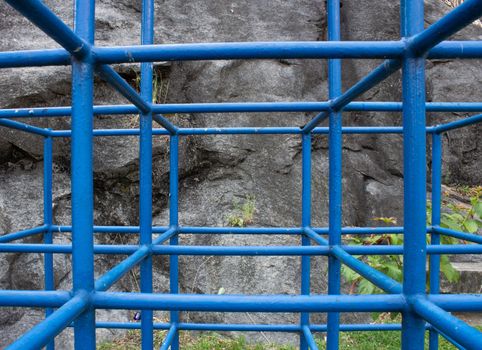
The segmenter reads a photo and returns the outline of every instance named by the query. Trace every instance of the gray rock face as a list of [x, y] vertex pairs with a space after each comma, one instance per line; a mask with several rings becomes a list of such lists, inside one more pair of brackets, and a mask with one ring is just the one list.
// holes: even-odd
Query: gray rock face
[[[301, 138], [296, 135], [183, 137], [180, 149], [180, 224], [196, 226], [225, 226], [236, 202], [243, 202], [248, 195], [256, 198], [253, 226], [293, 227], [301, 224]], [[295, 3], [280, 0], [239, 2], [166, 0], [156, 2], [155, 43], [177, 43], [223, 41], [302, 41], [326, 40], [326, 13], [323, 0], [303, 0]], [[158, 71], [163, 80], [162, 102], [323, 101], [327, 99], [326, 60], [266, 60], [262, 61], [224, 61], [175, 63]], [[400, 136], [344, 136], [343, 225], [372, 226], [374, 217], [393, 216], [402, 224], [403, 195], [402, 140]], [[184, 257], [180, 259], [180, 290], [189, 293], [217, 293], [221, 287], [228, 293], [265, 294], [275, 293], [292, 294], [300, 292], [300, 259], [292, 257]], [[42, 141], [39, 137], [0, 128], [0, 232], [10, 232], [42, 224]], [[133, 137], [95, 139], [95, 223], [99, 225], [138, 225], [138, 139]], [[70, 67], [44, 67], [0, 70], [0, 108], [70, 105]], [[342, 10], [343, 40], [395, 40], [399, 37], [398, 22], [399, 10], [397, 1], [345, 1]], [[427, 63], [428, 101], [477, 101], [481, 75], [480, 60], [461, 61], [441, 60]], [[97, 1], [96, 24], [96, 44], [101, 46], [138, 44], [140, 40], [140, 1]], [[450, 132], [444, 140], [444, 175], [447, 182], [481, 184], [480, 126]], [[302, 126], [314, 115], [304, 114], [254, 113], [250, 114], [202, 114], [172, 117], [179, 125], [194, 127], [255, 126]], [[0, 2], [0, 50], [53, 48], [57, 45], [5, 4]], [[1, 254], [0, 259], [0, 285], [2, 289], [43, 289], [42, 257], [37, 255]], [[328, 149], [326, 136], [315, 136], [313, 144], [313, 226], [326, 226], [328, 222]], [[70, 224], [70, 146], [68, 140], [59, 139], [55, 141], [54, 218], [57, 224]], [[169, 147], [167, 137], [155, 137], [153, 158], [154, 224], [163, 225], [168, 222]], [[283, 236], [250, 236], [184, 235], [180, 243], [195, 245], [298, 245], [300, 238]], [[0, 347], [12, 341], [42, 318], [42, 312], [17, 309], [0, 313]], [[187, 321], [281, 323], [296, 322], [297, 316], [282, 314], [206, 314], [191, 313], [182, 315]], [[360, 113], [345, 113], [344, 125], [401, 125], [400, 113]], [[395, 75], [365, 95], [362, 100], [399, 101], [401, 96], [400, 75]], [[343, 88], [347, 89], [372, 69], [379, 62], [374, 60], [344, 60]], [[312, 294], [326, 293], [326, 258], [312, 258]], [[102, 116], [95, 119], [96, 128], [125, 128], [138, 126], [138, 116]], [[60, 289], [71, 289], [70, 257], [55, 256], [56, 283]], [[155, 292], [168, 291], [168, 258], [155, 257]], [[96, 79], [95, 104], [126, 103], [121, 97]], [[439, 0], [427, 0], [426, 20], [429, 25], [450, 9]], [[72, 2], [52, 0], [44, 2], [68, 23], [72, 23]], [[69, 129], [69, 118], [22, 120], [35, 125], [57, 129]], [[121, 258], [99, 256], [96, 260], [96, 272], [99, 276]], [[96, 237], [100, 243], [136, 243], [135, 237], [105, 235]], [[134, 273], [123, 278], [113, 289], [137, 291]], [[130, 319], [127, 312], [105, 311], [98, 317], [110, 321]], [[481, 39], [481, 27], [470, 26], [456, 38]], [[123, 66], [118, 69], [134, 85], [137, 67]], [[60, 348], [70, 348], [71, 332], [66, 330], [59, 339]], [[429, 115], [435, 125], [462, 115]], [[55, 242], [70, 243], [70, 234], [56, 234]], [[314, 315], [313, 322], [323, 322], [325, 315]], [[349, 317], [347, 321], [366, 319], [366, 315]], [[25, 241], [41, 242], [40, 236]], [[98, 338], [113, 336], [107, 331]]]

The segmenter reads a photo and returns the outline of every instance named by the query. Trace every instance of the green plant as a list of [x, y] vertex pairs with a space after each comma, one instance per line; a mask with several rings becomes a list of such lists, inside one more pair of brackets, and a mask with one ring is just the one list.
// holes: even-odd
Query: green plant
[[[482, 214], [482, 203], [479, 190], [475, 196], [471, 198], [469, 207], [451, 204], [446, 205], [447, 212], [442, 213], [440, 226], [459, 231], [474, 233], [482, 224], [481, 218]], [[384, 273], [395, 280], [401, 282], [403, 278], [403, 257], [399, 255], [389, 255], [379, 256], [373, 255], [365, 258], [366, 262], [372, 267]], [[381, 293], [381, 290], [355, 272], [342, 265], [342, 274], [345, 280], [351, 284], [350, 292], [352, 293], [356, 291], [361, 294], [366, 294]], [[403, 244], [403, 235], [391, 234], [373, 234], [366, 236], [353, 236], [349, 238], [351, 243], [357, 245], [399, 245]], [[440, 268], [442, 273], [447, 280], [452, 283], [458, 281], [460, 277], [458, 272], [454, 269], [446, 255], [442, 255], [440, 261]], [[452, 244], [459, 243], [458, 239], [442, 235], [442, 244]], [[374, 218], [374, 220], [382, 222], [386, 224], [396, 224], [395, 218]], [[431, 203], [427, 204], [427, 224], [431, 226], [431, 216], [432, 210]], [[426, 239], [429, 240], [428, 234]]]
[[229, 226], [236, 227], [244, 227], [251, 224], [253, 222], [254, 214], [256, 210], [256, 204], [255, 197], [251, 195], [248, 195], [242, 204], [237, 201], [233, 203], [233, 210], [227, 217], [227, 221]]

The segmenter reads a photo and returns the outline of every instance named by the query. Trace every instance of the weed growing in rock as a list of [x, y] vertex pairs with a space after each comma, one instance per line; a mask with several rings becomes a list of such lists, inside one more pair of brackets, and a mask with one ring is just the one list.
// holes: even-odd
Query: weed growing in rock
[[242, 204], [238, 202], [234, 202], [233, 205], [234, 208], [232, 212], [227, 218], [228, 225], [232, 227], [244, 227], [248, 225], [252, 224], [254, 216], [256, 209], [256, 204], [255, 197], [251, 195], [248, 195]]

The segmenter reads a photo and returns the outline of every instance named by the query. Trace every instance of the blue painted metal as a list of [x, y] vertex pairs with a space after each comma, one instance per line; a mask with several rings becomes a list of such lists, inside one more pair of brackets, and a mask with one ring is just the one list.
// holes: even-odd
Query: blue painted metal
[[[178, 156], [179, 138], [177, 135], [170, 135], [170, 166], [169, 181], [170, 187], [169, 210], [169, 222], [171, 229], [177, 230], [179, 224], [178, 213], [178, 200], [179, 188], [178, 190], [179, 176], [178, 172], [179, 166]], [[169, 259], [170, 292], [174, 294], [179, 293], [179, 262], [178, 255], [172, 254]], [[174, 333], [171, 343], [171, 350], [179, 350], [179, 334], [177, 331], [177, 327], [171, 329]], [[170, 316], [170, 322], [174, 325], [180, 322], [179, 311], [171, 311]], [[178, 244], [178, 235], [175, 235], [170, 238], [170, 245], [175, 248]]]
[[[481, 41], [442, 41], [482, 14], [482, 0], [469, 0], [423, 31], [423, 0], [403, 0], [401, 8], [402, 36], [401, 41], [369, 42], [340, 42], [339, 0], [328, 0], [328, 42], [222, 43], [153, 45], [154, 9], [153, 0], [143, 0], [141, 45], [125, 47], [94, 47], [94, 0], [76, 1], [74, 32], [39, 0], [6, 1], [61, 45], [65, 49], [0, 52], [0, 68], [51, 65], [73, 65], [73, 107], [24, 108], [0, 110], [0, 125], [44, 137], [44, 225], [0, 236], [0, 252], [43, 252], [45, 259], [45, 291], [0, 291], [0, 306], [44, 307], [49, 317], [9, 347], [27, 349], [46, 345], [52, 350], [54, 336], [73, 322], [76, 349], [94, 349], [96, 327], [142, 329], [142, 349], [153, 349], [153, 329], [169, 330], [163, 348], [179, 349], [179, 330], [256, 331], [294, 332], [300, 334], [300, 349], [316, 348], [312, 332], [328, 332], [328, 349], [338, 349], [338, 331], [402, 330], [403, 349], [421, 349], [424, 331], [430, 330], [430, 349], [437, 349], [439, 333], [458, 346], [473, 349], [478, 346], [481, 333], [449, 315], [446, 311], [482, 311], [482, 295], [439, 295], [440, 254], [482, 253], [482, 240], [477, 236], [440, 227], [440, 202], [442, 133], [482, 121], [482, 114], [434, 127], [425, 125], [425, 112], [481, 112], [481, 102], [426, 102], [424, 96], [424, 58], [482, 58]], [[236, 134], [256, 135], [279, 134], [298, 134], [302, 140], [302, 227], [266, 228], [181, 227], [178, 220], [179, 154], [180, 137], [191, 135], [231, 135]], [[271, 59], [275, 58], [329, 58], [329, 102], [256, 102], [232, 103], [152, 104], [152, 62], [163, 60]], [[341, 205], [342, 134], [404, 134], [405, 212], [404, 227], [342, 227]], [[276, 295], [269, 296], [191, 295], [179, 294], [179, 255], [247, 255], [251, 256], [286, 255], [301, 256], [301, 294], [296, 296]], [[140, 196], [139, 226], [93, 226], [92, 137], [140, 136]], [[305, 127], [179, 128], [162, 115], [169, 113], [246, 113], [251, 112], [319, 112]], [[54, 137], [72, 137], [72, 227], [55, 225], [52, 219], [52, 143]], [[329, 135], [330, 161], [329, 194], [330, 204], [329, 227], [311, 227], [311, 134]], [[170, 176], [169, 227], [152, 227], [152, 138], [158, 135], [170, 136]], [[181, 323], [180, 310], [235, 312], [295, 312], [301, 314], [300, 325], [220, 325]], [[302, 246], [179, 246], [178, 234], [262, 234], [301, 235]], [[403, 126], [373, 127], [342, 127], [341, 110], [354, 111], [403, 112]], [[403, 102], [352, 102], [360, 95], [403, 67]], [[343, 94], [341, 89], [341, 58], [383, 58], [389, 59]], [[340, 296], [340, 262], [391, 294], [370, 296]], [[403, 313], [402, 325], [339, 325], [338, 312], [398, 311]], [[403, 253], [405, 281], [402, 285], [354, 257], [358, 255], [382, 255]], [[405, 246], [347, 246], [341, 244], [341, 234], [405, 233]], [[93, 106], [93, 68], [134, 105]], [[114, 114], [136, 114], [141, 111], [140, 129], [91, 130], [93, 115]], [[53, 254], [73, 254], [73, 293], [54, 291]], [[329, 256], [328, 295], [310, 295], [310, 256]], [[170, 255], [170, 294], [152, 294], [152, 255]], [[95, 322], [94, 308], [142, 309], [141, 323]], [[425, 227], [425, 135], [432, 136], [432, 226]], [[50, 130], [28, 125], [8, 118], [71, 116], [72, 130]], [[106, 63], [141, 62], [141, 90], [139, 94]], [[141, 293], [113, 293], [105, 291], [139, 263], [141, 272]], [[94, 245], [93, 234], [111, 232], [139, 235], [139, 245]], [[117, 254], [129, 256], [94, 282], [93, 254]], [[55, 232], [72, 232], [73, 245], [52, 244]], [[477, 243], [468, 245], [439, 245], [442, 234]], [[153, 324], [153, 309], [170, 311], [170, 323]], [[19, 244], [7, 242], [44, 233], [44, 244]], [[327, 325], [310, 325], [310, 312], [328, 312]], [[430, 294], [425, 293], [425, 261], [430, 254]], [[330, 120], [329, 127], [316, 127], [327, 116]], [[152, 129], [152, 119], [159, 123], [164, 129]], [[425, 239], [427, 232], [433, 241], [427, 247]], [[310, 239], [319, 244], [310, 247]]]
[[[328, 110], [329, 102], [251, 102], [229, 103], [203, 103], [181, 104], [152, 104], [153, 113], [169, 114], [198, 113], [234, 113], [257, 112], [316, 112]], [[20, 118], [43, 117], [62, 117], [71, 115], [71, 107], [38, 107], [36, 108], [26, 108], [0, 109], [0, 118]], [[482, 103], [476, 102], [426, 102], [426, 110], [432, 112], [482, 112]], [[402, 102], [370, 102], [351, 102], [345, 107], [344, 111], [366, 111], [389, 112], [398, 112], [402, 110]], [[138, 108], [132, 105], [98, 105], [94, 107], [94, 115], [138, 114]]]
[[[331, 247], [341, 245], [342, 209], [342, 115], [340, 111], [332, 110], [327, 115], [329, 118], [329, 131], [328, 135], [329, 149], [329, 244]], [[342, 95], [341, 59], [328, 59], [328, 77], [329, 99], [332, 101]], [[328, 41], [341, 41], [340, 14], [340, 0], [327, 0], [328, 36]], [[341, 291], [341, 260], [334, 254], [330, 254], [328, 258], [328, 294], [333, 295], [338, 295]], [[339, 331], [340, 317], [339, 313], [328, 313], [327, 318], [327, 342], [326, 346], [327, 350], [335, 350], [339, 348]]]
[[[413, 56], [408, 51], [402, 63], [403, 126], [404, 130], [403, 138], [404, 200], [404, 226], [403, 277], [403, 294], [409, 298], [416, 294], [425, 294], [426, 270], [426, 177], [425, 173], [426, 161], [426, 135], [425, 128], [426, 124], [425, 107], [425, 58]], [[424, 0], [401, 0], [401, 35], [407, 39], [423, 31], [424, 23]], [[402, 350], [417, 350], [424, 348], [424, 320], [411, 310], [407, 310], [402, 315]]]
[[[44, 221], [44, 225], [46, 228], [44, 232], [44, 244], [53, 244], [52, 225], [53, 208], [52, 193], [52, 183], [53, 153], [53, 141], [52, 137], [46, 137], [44, 140], [44, 146], [43, 153], [44, 157], [43, 170], [43, 201]], [[44, 289], [47, 291], [51, 291], [55, 290], [54, 263], [52, 254], [46, 253], [48, 254], [44, 254]], [[47, 344], [47, 350], [53, 350], [55, 347], [55, 341], [53, 340]], [[53, 309], [47, 308], [45, 311], [46, 318], [53, 313]]]
[[[440, 224], [441, 214], [441, 204], [442, 200], [441, 196], [442, 154], [442, 142], [440, 134], [434, 133], [432, 136], [432, 167], [431, 171], [432, 175], [432, 213], [431, 222], [433, 226], [437, 226]], [[431, 294], [438, 294], [440, 290], [440, 255], [430, 255], [429, 268], [430, 273], [429, 280]], [[429, 350], [437, 350], [439, 346], [439, 338], [436, 330], [430, 330], [429, 335]], [[440, 244], [440, 234], [434, 230], [432, 230], [430, 244], [435, 245]]]
[[44, 225], [37, 227], [20, 231], [6, 234], [0, 237], [0, 243], [5, 243], [13, 241], [19, 239], [46, 232], [48, 230], [48, 226]]
[[87, 293], [81, 292], [68, 301], [52, 314], [44, 321], [35, 326], [26, 333], [15, 342], [6, 348], [9, 350], [35, 350], [47, 345], [57, 335], [74, 320], [81, 318], [86, 309], [89, 305], [89, 299]]
[[468, 349], [475, 350], [480, 348], [482, 336], [482, 333], [475, 328], [468, 325], [454, 316], [429, 301], [423, 296], [414, 296], [412, 303], [413, 308], [416, 312], [435, 327], [459, 344]]
[[[152, 239], [152, 138], [152, 111], [151, 107], [153, 92], [153, 64], [149, 62], [144, 62], [141, 65], [140, 97], [120, 76], [120, 81], [131, 92], [125, 96], [138, 107], [142, 113], [140, 116], [140, 124], [139, 171], [140, 175], [139, 218], [140, 231], [139, 240], [139, 245], [152, 245]], [[142, 7], [141, 30], [141, 45], [147, 45], [152, 44], [154, 39], [154, 2], [151, 0], [142, 0]], [[152, 349], [154, 340], [153, 337], [153, 314], [152, 310], [142, 310], [141, 315], [141, 345], [143, 350]], [[142, 293], [153, 293], [153, 266], [152, 259], [150, 256], [143, 260], [140, 266], [140, 288]], [[139, 104], [133, 101], [139, 99]]]
[[93, 295], [93, 304], [96, 308], [129, 309], [178, 310], [192, 311], [235, 312], [319, 312], [338, 311], [343, 312], [400, 311], [406, 309], [406, 301], [403, 295], [396, 294], [392, 295], [339, 295], [335, 296], [323, 295], [313, 295], [309, 296], [299, 295], [230, 295], [164, 294], [158, 293], [154, 294], [132, 293], [99, 292]]
[[[302, 208], [301, 227], [303, 230], [311, 225], [311, 156], [312, 138], [310, 134], [304, 134], [301, 136], [302, 150]], [[310, 295], [311, 289], [311, 263], [310, 256], [301, 256], [301, 285], [300, 294], [305, 295]], [[299, 335], [300, 350], [307, 350], [309, 345], [308, 339], [304, 333], [304, 329], [309, 326], [310, 320], [309, 313], [302, 313], [300, 316], [300, 326], [303, 331]], [[301, 243], [303, 247], [310, 246], [310, 240], [308, 236], [302, 234], [301, 239]]]

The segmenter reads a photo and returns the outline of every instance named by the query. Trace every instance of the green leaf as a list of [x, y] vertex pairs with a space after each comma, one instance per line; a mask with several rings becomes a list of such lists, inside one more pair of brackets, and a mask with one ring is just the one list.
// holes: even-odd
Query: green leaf
[[479, 218], [482, 218], [482, 201], [478, 200], [476, 204], [474, 206], [473, 204], [474, 210], [476, 214]]
[[466, 220], [464, 223], [465, 229], [466, 227], [467, 232], [472, 233], [473, 233], [477, 232], [478, 226], [477, 222], [474, 220]]
[[457, 282], [460, 278], [460, 275], [458, 271], [454, 269], [447, 256], [442, 254], [441, 259], [441, 270], [443, 274], [449, 282], [453, 283]]

